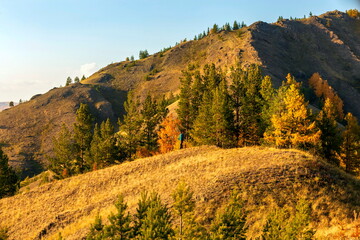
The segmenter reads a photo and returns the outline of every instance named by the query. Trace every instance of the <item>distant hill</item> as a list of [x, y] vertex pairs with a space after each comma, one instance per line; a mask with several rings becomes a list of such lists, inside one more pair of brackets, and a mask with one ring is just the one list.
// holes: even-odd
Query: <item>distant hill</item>
[[180, 150], [168, 154], [136, 160], [119, 165], [35, 187], [21, 189], [21, 194], [0, 200], [0, 223], [6, 224], [9, 228], [10, 239], [56, 239], [60, 231], [67, 240], [83, 239], [98, 212], [106, 222], [106, 216], [115, 211], [113, 204], [117, 196], [122, 193], [132, 213], [142, 190], [159, 192], [163, 200], [171, 206], [171, 194], [179, 180], [185, 180], [192, 188], [197, 204], [196, 214], [204, 221], [228, 198], [230, 191], [237, 186], [242, 193], [248, 215], [247, 223], [249, 227], [247, 236], [252, 239], [260, 236], [267, 215], [277, 206], [292, 205], [301, 198], [308, 200], [312, 209], [312, 220], [311, 225], [315, 230], [317, 239], [347, 239], [356, 231], [355, 227], [359, 222], [354, 220], [354, 213], [360, 212], [360, 181], [305, 152], [294, 150], [283, 150], [261, 147], [233, 149], [226, 150], [207, 146]]
[[306, 85], [307, 79], [315, 72], [319, 72], [338, 93], [345, 103], [344, 109], [353, 113], [360, 118], [360, 20], [352, 18], [346, 14], [338, 11], [332, 11], [322, 15], [298, 20], [284, 20], [271, 24], [259, 22], [235, 31], [213, 33], [199, 40], [183, 42], [176, 46], [165, 51], [154, 54], [145, 59], [134, 61], [125, 61], [111, 64], [89, 77], [80, 84], [75, 84], [68, 87], [54, 89], [28, 102], [0, 113], [0, 141], [5, 146], [4, 150], [12, 159], [11, 164], [25, 170], [29, 170], [26, 174], [36, 173], [34, 165], [40, 167], [46, 165], [46, 154], [51, 148], [51, 139], [57, 132], [63, 121], [70, 127], [75, 119], [76, 107], [82, 102], [89, 103], [95, 115], [101, 119], [118, 117], [124, 112], [122, 104], [128, 91], [133, 90], [142, 100], [149, 93], [156, 96], [175, 94], [179, 92], [181, 72], [190, 64], [198, 65], [200, 69], [206, 64], [213, 63], [225, 69], [236, 64], [247, 66], [252, 63], [261, 65], [265, 74], [272, 76], [275, 86], [279, 86], [289, 72]]

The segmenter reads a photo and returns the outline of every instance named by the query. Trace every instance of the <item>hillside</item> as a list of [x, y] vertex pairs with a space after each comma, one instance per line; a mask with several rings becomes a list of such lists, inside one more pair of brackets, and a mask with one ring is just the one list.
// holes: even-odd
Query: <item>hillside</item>
[[98, 89], [93, 88], [89, 85], [77, 84], [62, 88], [55, 88], [43, 95], [34, 96], [31, 100], [1, 112], [0, 117], [0, 142], [4, 148], [10, 159], [10, 164], [24, 171], [22, 175], [27, 176], [42, 171], [42, 166], [46, 165], [46, 156], [52, 151], [52, 140], [57, 134], [61, 128], [62, 122], [71, 127], [74, 120], [76, 111], [81, 103], [88, 103], [93, 114], [100, 121], [109, 118], [115, 121], [123, 108], [122, 105], [124, 98], [118, 93], [116, 98], [111, 99], [112, 89], [108, 90], [105, 87]]
[[[28, 102], [0, 113], [0, 142], [4, 142], [6, 153], [10, 156], [12, 165], [18, 167], [22, 170], [31, 169], [26, 175], [37, 172], [36, 168], [45, 166], [47, 161], [45, 155], [51, 147], [51, 140], [63, 122], [71, 126], [75, 119], [75, 111], [80, 102], [87, 102], [91, 105], [95, 115], [101, 119], [117, 117], [123, 113], [123, 104], [127, 91], [132, 90], [142, 99], [149, 93], [155, 96], [177, 94], [179, 90], [181, 72], [190, 64], [197, 64], [200, 70], [206, 64], [213, 63], [225, 69], [238, 63], [244, 66], [254, 63], [261, 65], [265, 74], [272, 75], [275, 86], [279, 86], [289, 71], [300, 81], [306, 81], [315, 72], [319, 72], [338, 93], [345, 103], [344, 109], [351, 112], [359, 118], [360, 114], [360, 20], [351, 18], [347, 14], [337, 11], [333, 11], [322, 15], [299, 20], [283, 20], [272, 24], [257, 22], [248, 27], [234, 31], [213, 33], [199, 40], [184, 42], [166, 51], [154, 54], [146, 58], [132, 62], [126, 61], [111, 64], [89, 77], [80, 84], [76, 84], [69, 87], [54, 89], [47, 93]], [[94, 111], [101, 106], [108, 110]], [[49, 128], [50, 134], [42, 133]], [[62, 94], [70, 89], [71, 94]]]
[[306, 153], [296, 150], [282, 150], [270, 148], [245, 148], [225, 150], [214, 147], [203, 146], [203, 147], [179, 150], [168, 154], [137, 160], [112, 167], [54, 182], [30, 189], [24, 189], [22, 194], [0, 200], [0, 222], [6, 224], [9, 228], [10, 239], [54, 239], [59, 231], [67, 239], [79, 239], [85, 235], [97, 212], [105, 218], [114, 209], [113, 204], [118, 194], [123, 193], [131, 211], [133, 211], [140, 193], [145, 190], [159, 192], [166, 203], [173, 204], [170, 195], [179, 180], [187, 181], [193, 191], [197, 204], [197, 214], [206, 222], [207, 216], [211, 216], [216, 208], [226, 199], [231, 189], [237, 186], [242, 191], [248, 213], [248, 237], [258, 237], [268, 213], [276, 206], [293, 203], [304, 197], [313, 205], [312, 226], [317, 230], [316, 237], [335, 239], [343, 232], [348, 237], [355, 231], [354, 226], [360, 222], [354, 222], [353, 216], [360, 211], [360, 181], [355, 179]]

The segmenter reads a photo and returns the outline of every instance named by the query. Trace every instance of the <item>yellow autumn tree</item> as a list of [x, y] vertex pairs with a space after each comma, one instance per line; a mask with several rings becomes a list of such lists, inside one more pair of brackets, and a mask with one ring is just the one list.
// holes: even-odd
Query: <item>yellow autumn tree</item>
[[337, 121], [338, 120], [342, 120], [344, 118], [343, 107], [343, 102], [336, 92], [329, 84], [327, 80], [322, 79], [322, 78], [319, 73], [314, 73], [309, 80], [309, 83], [310, 87], [314, 89], [315, 95], [323, 100], [323, 104], [324, 104], [326, 99], [330, 99], [334, 106], [335, 106], [336, 112], [335, 111]]
[[180, 123], [180, 121], [172, 115], [170, 113], [163, 121], [160, 126], [160, 128], [158, 132], [159, 140], [158, 139], [160, 153], [166, 153], [171, 151], [174, 150], [177, 140], [178, 137], [180, 133], [179, 127]]
[[310, 112], [307, 108], [308, 104], [305, 100], [303, 95], [300, 90], [300, 84], [288, 73], [287, 80], [278, 91], [278, 96], [275, 100], [278, 102], [277, 109], [274, 109], [271, 119], [271, 126], [265, 134], [264, 137], [265, 141], [275, 144], [278, 147], [287, 148], [292, 147], [309, 148], [318, 144], [322, 132], [316, 128], [315, 122], [310, 120]]

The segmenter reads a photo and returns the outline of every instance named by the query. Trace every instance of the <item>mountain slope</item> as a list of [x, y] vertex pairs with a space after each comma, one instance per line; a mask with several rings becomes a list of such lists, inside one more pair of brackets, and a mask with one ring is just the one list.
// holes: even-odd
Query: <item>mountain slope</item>
[[[90, 103], [94, 112], [100, 119], [118, 117], [123, 113], [123, 103], [127, 92], [132, 89], [142, 100], [149, 93], [155, 96], [175, 94], [179, 92], [181, 72], [190, 64], [197, 64], [201, 70], [205, 64], [213, 63], [225, 69], [238, 63], [243, 67], [255, 62], [263, 67], [264, 73], [272, 76], [275, 85], [279, 86], [289, 71], [300, 81], [306, 81], [315, 72], [319, 72], [338, 93], [345, 103], [344, 109], [353, 113], [360, 119], [360, 20], [351, 18], [347, 14], [337, 11], [332, 11], [317, 17], [299, 20], [285, 20], [272, 24], [258, 22], [248, 27], [235, 31], [214, 33], [196, 41], [188, 41], [180, 44], [164, 52], [159, 52], [144, 59], [133, 62], [127, 61], [111, 64], [91, 76], [80, 84], [76, 84], [66, 88], [52, 90], [48, 93], [40, 96], [44, 104], [37, 103], [40, 97], [0, 113], [0, 143], [5, 142], [5, 151], [12, 159], [11, 164], [23, 170], [29, 167], [32, 172], [36, 172], [36, 168], [46, 165], [45, 153], [49, 152], [52, 137], [56, 134], [63, 121], [70, 126], [75, 120], [75, 107], [85, 100]], [[105, 113], [94, 111], [101, 102], [105, 103], [106, 108], [113, 110]], [[49, 136], [41, 133], [45, 123], [52, 130]], [[69, 89], [74, 93], [66, 97], [60, 93]], [[54, 117], [59, 115], [59, 111], [64, 111], [65, 117]], [[61, 98], [57, 100], [55, 96], [58, 91]], [[96, 96], [95, 100], [87, 96]], [[61, 101], [68, 99], [68, 104]], [[63, 110], [57, 110], [60, 105]], [[50, 102], [52, 107], [45, 102]], [[22, 119], [17, 121], [13, 119]]]
[[52, 149], [52, 140], [60, 130], [63, 122], [71, 128], [74, 121], [76, 111], [81, 103], [88, 103], [92, 112], [99, 121], [109, 118], [115, 121], [122, 109], [122, 105], [124, 97], [117, 93], [117, 103], [104, 97], [102, 93], [106, 91], [108, 98], [114, 90], [103, 87], [99, 90], [88, 85], [77, 84], [62, 88], [56, 88], [43, 95], [35, 96], [31, 100], [1, 112], [0, 117], [0, 142], [3, 146], [10, 159], [10, 164], [23, 171], [24, 176], [31, 175], [39, 172], [46, 163], [46, 155], [50, 154]]
[[113, 203], [121, 192], [133, 212], [141, 192], [145, 190], [159, 192], [166, 203], [171, 204], [171, 194], [179, 180], [184, 180], [192, 187], [197, 204], [197, 214], [205, 221], [227, 198], [232, 188], [237, 187], [243, 192], [243, 197], [247, 204], [249, 230], [248, 237], [258, 237], [269, 212], [276, 206], [290, 205], [304, 197], [311, 203], [313, 211], [312, 225], [317, 231], [317, 237], [328, 237], [333, 238], [344, 228], [348, 237], [354, 232], [353, 212], [360, 212], [360, 181], [355, 179], [306, 153], [296, 150], [283, 150], [268, 148], [244, 148], [227, 150], [206, 146], [181, 150], [167, 154], [138, 160], [58, 181], [28, 190], [24, 189], [22, 194], [0, 200], [0, 221], [9, 227], [10, 239], [54, 239], [59, 231], [67, 239], [79, 239], [87, 233], [90, 224], [98, 212], [105, 218], [114, 209]]

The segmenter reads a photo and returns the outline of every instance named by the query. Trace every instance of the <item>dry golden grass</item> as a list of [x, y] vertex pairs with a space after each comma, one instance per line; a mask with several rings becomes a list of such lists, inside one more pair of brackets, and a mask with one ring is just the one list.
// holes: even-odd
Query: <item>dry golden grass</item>
[[257, 147], [225, 150], [214, 147], [203, 146], [196, 148], [185, 149], [166, 154], [138, 160], [39, 186], [12, 197], [0, 200], [0, 223], [9, 227], [10, 239], [55, 239], [59, 231], [67, 239], [79, 239], [87, 233], [90, 224], [98, 212], [105, 219], [114, 208], [113, 203], [118, 195], [122, 193], [129, 205], [130, 211], [134, 210], [141, 191], [156, 191], [161, 194], [163, 200], [171, 205], [171, 193], [180, 179], [186, 181], [194, 191], [199, 216], [206, 224], [215, 211], [227, 197], [232, 188], [237, 187], [241, 189], [249, 212], [248, 222], [249, 226], [248, 237], [254, 238], [259, 236], [267, 215], [274, 206], [282, 206], [296, 202], [300, 197], [305, 197], [311, 201], [313, 210], [313, 225], [317, 230], [317, 236], [321, 238], [326, 237], [333, 238], [343, 228], [347, 237], [354, 232], [353, 211], [360, 212], [360, 185], [359, 181], [303, 152], [296, 150], [284, 150]]

